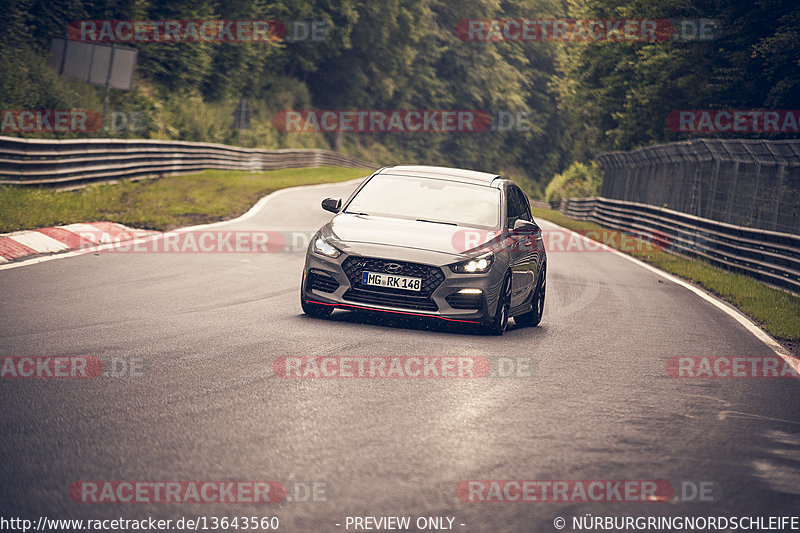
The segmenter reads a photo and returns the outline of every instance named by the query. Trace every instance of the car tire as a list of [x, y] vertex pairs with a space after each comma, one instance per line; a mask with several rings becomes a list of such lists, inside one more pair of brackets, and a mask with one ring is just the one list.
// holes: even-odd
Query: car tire
[[514, 317], [515, 323], [522, 327], [532, 327], [538, 325], [541, 321], [543, 315], [546, 292], [546, 269], [543, 268], [539, 278], [538, 284], [534, 294], [532, 303], [533, 308], [530, 312], [520, 315]]
[[334, 307], [325, 305], [315, 304], [308, 301], [305, 296], [305, 275], [301, 287], [301, 306], [304, 313], [315, 318], [327, 318], [333, 311]]
[[501, 336], [506, 330], [509, 317], [511, 294], [511, 275], [509, 272], [504, 279], [499, 298], [495, 315], [491, 322], [486, 328], [487, 333], [494, 335]]

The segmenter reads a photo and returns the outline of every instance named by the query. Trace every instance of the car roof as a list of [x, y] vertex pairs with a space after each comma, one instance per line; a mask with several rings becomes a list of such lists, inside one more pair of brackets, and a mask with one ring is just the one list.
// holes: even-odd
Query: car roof
[[500, 175], [476, 171], [446, 167], [402, 165], [384, 168], [377, 173], [385, 175], [410, 176], [444, 179], [454, 181], [458, 181], [490, 186], [494, 180], [500, 178]]

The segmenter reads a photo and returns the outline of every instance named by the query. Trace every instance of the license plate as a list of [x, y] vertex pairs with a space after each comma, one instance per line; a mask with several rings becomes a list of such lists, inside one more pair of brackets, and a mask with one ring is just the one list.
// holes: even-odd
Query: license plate
[[413, 291], [421, 291], [421, 278], [402, 276], [383, 273], [377, 273], [365, 271], [362, 274], [362, 279], [361, 281], [363, 285], [378, 286], [391, 288], [395, 288]]

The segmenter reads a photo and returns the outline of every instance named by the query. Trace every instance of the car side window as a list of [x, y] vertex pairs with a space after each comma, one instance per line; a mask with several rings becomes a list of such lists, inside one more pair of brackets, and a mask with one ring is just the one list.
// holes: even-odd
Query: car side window
[[513, 187], [510, 186], [506, 188], [506, 212], [507, 226], [509, 229], [513, 228], [518, 207], [517, 206], [517, 201], [516, 196], [514, 193]]
[[530, 206], [530, 202], [526, 195], [519, 189], [517, 189], [518, 193], [520, 196], [520, 200], [522, 204], [524, 212], [523, 219], [529, 221], [533, 222], [533, 219]]
[[524, 194], [515, 186], [511, 185], [507, 190], [507, 224], [508, 228], [512, 228], [517, 220], [521, 219], [526, 220], [530, 220], [530, 212], [526, 205]]

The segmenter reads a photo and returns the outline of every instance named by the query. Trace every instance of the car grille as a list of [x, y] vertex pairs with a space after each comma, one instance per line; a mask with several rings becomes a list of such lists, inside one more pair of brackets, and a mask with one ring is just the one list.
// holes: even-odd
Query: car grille
[[322, 292], [331, 293], [335, 292], [338, 288], [340, 284], [335, 279], [328, 275], [320, 272], [312, 271], [309, 273], [308, 284], [309, 288], [313, 290], [318, 290]]
[[[347, 300], [377, 305], [384, 305], [424, 311], [438, 311], [438, 307], [430, 296], [446, 278], [440, 268], [433, 266], [415, 263], [353, 256], [348, 258], [343, 262], [342, 267], [351, 284], [351, 288], [342, 297]], [[421, 291], [409, 291], [397, 288], [366, 286], [361, 284], [361, 276], [363, 271], [391, 274], [421, 278]], [[395, 264], [400, 266], [391, 271], [386, 266]]]

